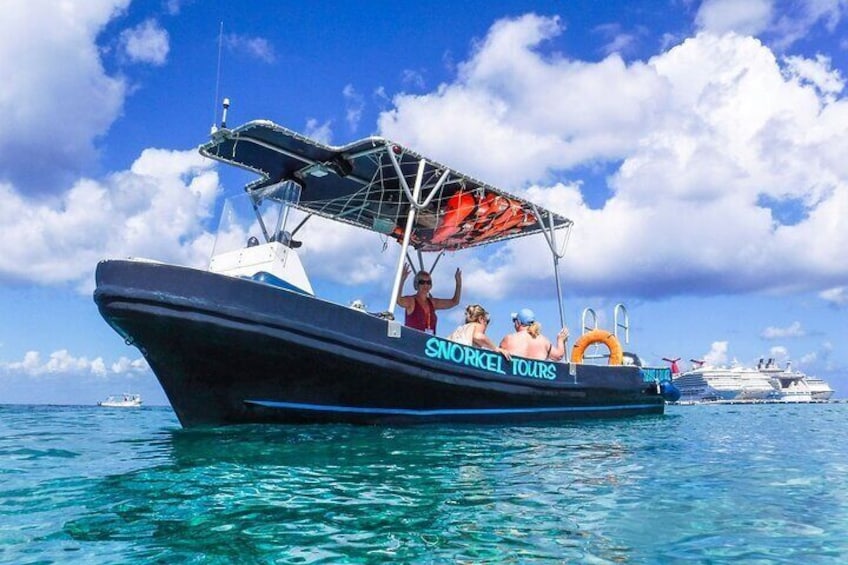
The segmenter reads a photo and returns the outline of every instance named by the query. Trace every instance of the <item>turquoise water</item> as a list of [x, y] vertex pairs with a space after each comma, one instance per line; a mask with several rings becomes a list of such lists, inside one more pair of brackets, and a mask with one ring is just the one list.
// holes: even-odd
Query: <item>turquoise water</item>
[[848, 404], [697, 406], [669, 407], [666, 416], [542, 426], [385, 428], [340, 426], [247, 427], [184, 432], [168, 408], [125, 409], [0, 406], [0, 561], [11, 563], [547, 563], [842, 563], [848, 561]]

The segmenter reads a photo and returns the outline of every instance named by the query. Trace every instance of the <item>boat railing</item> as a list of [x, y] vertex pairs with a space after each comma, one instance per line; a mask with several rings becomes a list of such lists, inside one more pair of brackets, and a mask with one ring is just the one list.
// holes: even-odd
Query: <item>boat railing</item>
[[[613, 332], [616, 338], [621, 342], [625, 344], [629, 344], [629, 330], [630, 326], [629, 317], [626, 308], [623, 303], [617, 303], [614, 308], [614, 330]], [[618, 333], [619, 328], [624, 329], [624, 340], [620, 340]], [[618, 321], [621, 315], [622, 321]]]
[[[626, 307], [620, 303], [615, 305], [614, 310], [614, 324], [613, 335], [621, 344], [629, 344], [629, 330], [630, 326], [629, 317]], [[592, 331], [597, 330], [599, 326], [597, 312], [592, 308], [588, 307], [583, 310], [581, 317], [582, 335]], [[592, 352], [584, 354], [583, 359], [600, 359], [608, 357], [608, 354], [601, 352], [601, 343], [596, 343], [590, 346]], [[624, 339], [619, 338], [619, 329], [623, 329], [624, 333]]]
[[[598, 318], [597, 314], [593, 308], [587, 307], [582, 312], [581, 317], [582, 335], [595, 330], [598, 329]], [[594, 344], [590, 346], [591, 350], [591, 354], [587, 349], [583, 356], [583, 360], [590, 360], [601, 359], [607, 356], [601, 352], [599, 344]]]
[[[598, 320], [597, 315], [594, 309], [588, 307], [583, 310], [581, 317], [582, 333], [584, 334], [590, 331], [592, 331], [598, 328]], [[591, 316], [591, 325], [587, 324], [587, 318]]]

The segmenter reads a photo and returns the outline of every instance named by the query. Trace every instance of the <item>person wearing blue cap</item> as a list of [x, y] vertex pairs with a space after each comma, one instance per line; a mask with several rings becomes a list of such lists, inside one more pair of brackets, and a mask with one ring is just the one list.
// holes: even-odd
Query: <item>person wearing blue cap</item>
[[569, 335], [568, 329], [564, 328], [558, 333], [556, 346], [541, 333], [541, 324], [536, 320], [534, 312], [528, 308], [524, 308], [512, 314], [515, 332], [504, 337], [500, 344], [501, 348], [511, 354], [527, 358], [541, 360], [561, 360], [565, 354], [565, 344]]

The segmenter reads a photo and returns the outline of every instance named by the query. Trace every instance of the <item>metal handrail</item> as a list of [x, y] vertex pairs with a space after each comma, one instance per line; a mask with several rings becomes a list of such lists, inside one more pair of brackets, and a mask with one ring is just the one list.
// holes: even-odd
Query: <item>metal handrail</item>
[[[598, 329], [598, 320], [596, 312], [591, 308], [586, 307], [583, 311], [581, 317], [581, 322], [582, 328], [581, 335], [593, 330]], [[587, 325], [586, 321], [587, 315], [591, 315], [592, 317], [593, 326]]]
[[[629, 331], [630, 327], [629, 316], [626, 308], [623, 304], [619, 303], [614, 306], [614, 335], [618, 340], [618, 329], [620, 328], [624, 329], [625, 338], [623, 344], [629, 344]], [[623, 313], [623, 323], [619, 323], [619, 312]]]

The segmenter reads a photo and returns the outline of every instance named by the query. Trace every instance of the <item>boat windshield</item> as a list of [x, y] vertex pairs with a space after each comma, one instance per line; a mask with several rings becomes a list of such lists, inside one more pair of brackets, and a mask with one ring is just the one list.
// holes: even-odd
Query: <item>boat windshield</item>
[[212, 256], [251, 246], [277, 241], [288, 245], [291, 235], [287, 228], [290, 209], [299, 202], [301, 189], [296, 182], [284, 182], [264, 188], [260, 191], [246, 192], [230, 197], [225, 200], [218, 227]]

